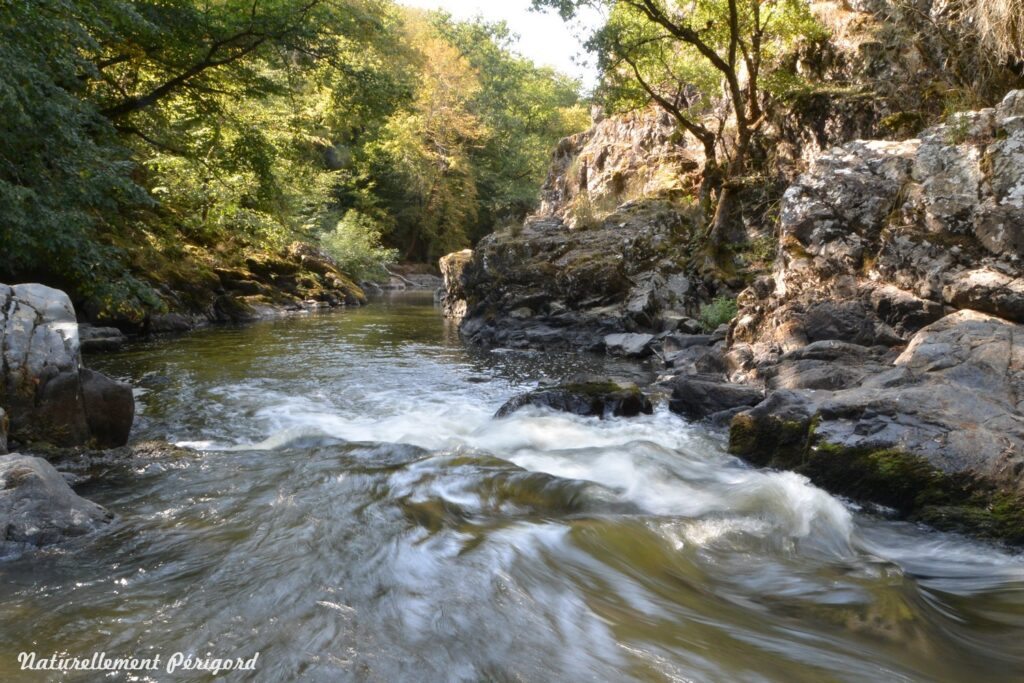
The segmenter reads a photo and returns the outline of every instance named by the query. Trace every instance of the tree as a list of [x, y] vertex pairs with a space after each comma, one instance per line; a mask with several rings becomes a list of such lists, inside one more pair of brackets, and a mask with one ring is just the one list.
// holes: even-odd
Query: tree
[[[803, 0], [695, 0], [685, 3], [674, 0], [535, 0], [535, 6], [556, 8], [568, 19], [583, 5], [604, 5], [610, 9], [608, 21], [588, 42], [597, 53], [607, 89], [613, 100], [632, 90], [638, 90], [671, 114], [682, 128], [702, 144], [706, 160], [702, 200], [709, 215], [707, 232], [714, 244], [732, 239], [737, 222], [737, 182], [747, 171], [752, 141], [766, 119], [761, 86], [765, 68], [794, 38], [812, 31], [815, 24]], [[717, 121], [707, 116], [720, 96], [729, 118], [719, 117]]]
[[473, 107], [488, 133], [469, 153], [476, 169], [480, 218], [470, 237], [478, 237], [490, 231], [497, 221], [519, 221], [536, 206], [539, 188], [544, 181], [553, 146], [562, 138], [585, 129], [590, 123], [589, 113], [580, 101], [580, 83], [546, 67], [539, 67], [512, 51], [513, 35], [504, 22], [490, 23], [481, 21], [455, 22], [449, 16], [441, 14], [434, 17], [433, 23], [439, 33], [462, 53], [478, 74], [480, 85]]
[[87, 26], [77, 16], [88, 8], [111, 16], [125, 10], [118, 2], [77, 3], [70, 0], [26, 0], [0, 5], [0, 62], [5, 66], [0, 77], [0, 239], [3, 255], [0, 272], [5, 279], [46, 278], [62, 286], [73, 287], [103, 296], [111, 295], [111, 290], [138, 289], [139, 282], [124, 279], [113, 248], [99, 236], [132, 207], [146, 205], [146, 192], [132, 179], [133, 164], [129, 150], [119, 143], [112, 126], [84, 96], [83, 74], [91, 73], [93, 66], [84, 56], [96, 46]]

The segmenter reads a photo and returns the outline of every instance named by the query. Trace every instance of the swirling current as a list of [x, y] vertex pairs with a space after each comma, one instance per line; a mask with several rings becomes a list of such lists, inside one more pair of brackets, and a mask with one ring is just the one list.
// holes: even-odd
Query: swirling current
[[[151, 655], [178, 652], [259, 658], [255, 673], [221, 673], [223, 680], [300, 681], [1024, 681], [1024, 556], [992, 545], [889, 520], [830, 495], [795, 474], [754, 469], [726, 454], [721, 437], [659, 408], [652, 416], [604, 421], [533, 410], [499, 420], [491, 418], [503, 401], [542, 382], [585, 371], [640, 376], [652, 370], [586, 354], [467, 349], [425, 296], [385, 298], [364, 309], [284, 319], [133, 344], [123, 352], [88, 359], [92, 366], [136, 384], [140, 409], [135, 439], [171, 441], [189, 450], [144, 449], [132, 460], [95, 461], [77, 491], [115, 513], [107, 530], [0, 562], [0, 680], [50, 680], [18, 671], [18, 652]], [[213, 680], [206, 672], [107, 675], [103, 680]], [[69, 674], [52, 680], [96, 680]]]

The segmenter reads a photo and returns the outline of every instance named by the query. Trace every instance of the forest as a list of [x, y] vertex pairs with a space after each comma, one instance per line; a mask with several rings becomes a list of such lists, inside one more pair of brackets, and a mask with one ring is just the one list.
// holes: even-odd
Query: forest
[[27, 0], [0, 5], [0, 150], [1, 280], [37, 280], [63, 287], [98, 314], [131, 321], [160, 306], [160, 282], [208, 278], [211, 267], [230, 264], [248, 254], [273, 253], [298, 240], [323, 247], [353, 279], [373, 278], [395, 259], [424, 262], [467, 245], [501, 221], [518, 220], [533, 207], [551, 149], [559, 139], [590, 124], [577, 81], [514, 54], [508, 27], [403, 8], [387, 0], [216, 0]]

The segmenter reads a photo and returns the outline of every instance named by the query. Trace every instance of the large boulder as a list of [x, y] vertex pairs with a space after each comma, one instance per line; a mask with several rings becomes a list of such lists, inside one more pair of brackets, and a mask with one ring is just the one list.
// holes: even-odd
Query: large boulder
[[466, 295], [463, 282], [463, 272], [472, 259], [474, 251], [466, 249], [461, 251], [448, 254], [439, 260], [439, 267], [442, 274], [442, 292], [441, 303], [445, 316], [452, 319], [460, 320], [466, 314]]
[[760, 465], [796, 469], [826, 488], [860, 499], [886, 505], [913, 519], [1024, 543], [1024, 326], [973, 311], [960, 311], [924, 328], [883, 372], [872, 374], [856, 386], [833, 391], [777, 391], [759, 405], [734, 417], [730, 431], [730, 451]]
[[636, 384], [606, 379], [581, 379], [576, 381], [552, 387], [546, 387], [512, 398], [499, 409], [495, 417], [502, 418], [528, 406], [543, 408], [585, 416], [594, 416], [604, 419], [612, 417], [632, 417], [653, 412], [652, 402], [643, 393]]
[[29, 546], [42, 546], [91, 532], [110, 519], [110, 514], [102, 507], [76, 495], [60, 473], [42, 458], [13, 454], [0, 457], [0, 553], [4, 554]]
[[9, 416], [9, 440], [25, 443], [37, 441], [65, 447], [93, 444], [108, 448], [126, 443], [134, 411], [134, 402], [131, 387], [115, 382], [82, 367], [78, 327], [73, 306], [65, 292], [37, 284], [24, 284], [14, 286], [0, 285], [0, 352], [3, 360], [0, 378], [0, 406]]

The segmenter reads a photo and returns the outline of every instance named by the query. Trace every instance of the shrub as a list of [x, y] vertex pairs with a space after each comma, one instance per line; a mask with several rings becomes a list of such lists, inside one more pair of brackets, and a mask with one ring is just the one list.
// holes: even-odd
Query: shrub
[[699, 318], [701, 324], [705, 331], [713, 331], [721, 325], [729, 322], [736, 316], [738, 309], [735, 299], [727, 297], [717, 297], [711, 302], [701, 306]]
[[398, 251], [381, 246], [381, 225], [371, 218], [354, 210], [349, 210], [337, 224], [333, 231], [324, 234], [321, 238], [322, 247], [338, 263], [341, 270], [357, 281], [388, 278], [387, 266], [397, 261]]

